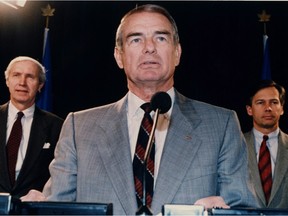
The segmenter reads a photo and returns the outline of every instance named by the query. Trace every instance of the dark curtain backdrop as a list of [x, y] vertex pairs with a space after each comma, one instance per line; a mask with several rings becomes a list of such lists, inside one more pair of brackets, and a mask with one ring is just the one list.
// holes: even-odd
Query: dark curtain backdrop
[[[53, 17], [49, 18], [50, 40], [52, 56], [53, 112], [64, 118], [70, 111], [76, 111], [113, 102], [124, 96], [127, 92], [126, 79], [123, 71], [118, 68], [113, 56], [115, 33], [121, 18], [128, 10], [145, 3], [157, 3], [167, 8], [171, 13], [177, 22], [183, 51], [181, 62], [175, 73], [175, 87], [186, 96], [216, 105], [235, 110], [238, 115], [243, 131], [249, 130], [252, 125], [252, 120], [246, 113], [245, 104], [247, 88], [260, 78], [263, 52], [263, 24], [259, 22], [258, 14], [264, 10], [272, 16], [267, 25], [267, 32], [270, 39], [270, 48], [272, 75], [273, 79], [288, 89], [288, 2], [280, 1], [155, 1], [28, 1], [24, 7], [16, 10], [0, 4], [0, 69], [1, 73], [0, 86], [0, 105], [10, 100], [4, 77], [4, 71], [10, 60], [18, 55], [28, 55], [41, 61], [45, 20], [40, 11], [49, 3], [56, 10]], [[281, 119], [280, 126], [284, 132], [288, 132], [287, 117], [287, 109], [285, 105], [285, 113]]]

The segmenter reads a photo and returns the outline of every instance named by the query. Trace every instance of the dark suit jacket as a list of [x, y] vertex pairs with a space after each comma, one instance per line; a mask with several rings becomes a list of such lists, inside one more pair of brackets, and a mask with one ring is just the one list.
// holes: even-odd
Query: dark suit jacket
[[[30, 135], [26, 155], [18, 177], [13, 188], [10, 183], [7, 165], [6, 146], [6, 134], [8, 111], [8, 103], [5, 104], [0, 106], [0, 192], [10, 193], [13, 197], [20, 197], [28, 193], [29, 189], [36, 189], [42, 191], [43, 188], [50, 175], [48, 167], [51, 161], [54, 157], [54, 151], [60, 132], [64, 120], [51, 113], [47, 112], [35, 107], [34, 117], [32, 122]], [[50, 143], [50, 148], [43, 148], [45, 143]]]
[[250, 131], [244, 134], [246, 139], [248, 152], [248, 162], [251, 180], [254, 187], [259, 205], [263, 208], [267, 207], [270, 208], [288, 208], [288, 135], [280, 131], [278, 139], [279, 140], [278, 149], [275, 167], [273, 183], [272, 187], [271, 196], [268, 205], [265, 204], [265, 198], [261, 183], [258, 167], [255, 148], [254, 145], [254, 135], [252, 131]]

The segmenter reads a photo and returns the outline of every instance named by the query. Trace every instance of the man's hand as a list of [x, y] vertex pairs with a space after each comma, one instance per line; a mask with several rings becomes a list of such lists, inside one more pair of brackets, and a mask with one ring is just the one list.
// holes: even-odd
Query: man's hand
[[197, 205], [201, 205], [204, 206], [206, 210], [209, 208], [222, 208], [226, 209], [231, 207], [227, 205], [221, 196], [209, 196], [211, 197], [206, 197], [198, 200], [193, 204]]
[[46, 198], [42, 192], [35, 190], [33, 190], [33, 189], [29, 191], [27, 195], [23, 196], [20, 198], [22, 202], [29, 201], [46, 201]]

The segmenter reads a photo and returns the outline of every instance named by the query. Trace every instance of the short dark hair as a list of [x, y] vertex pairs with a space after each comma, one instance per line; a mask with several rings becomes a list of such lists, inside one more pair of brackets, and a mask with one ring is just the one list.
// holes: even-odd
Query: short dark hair
[[276, 88], [279, 94], [279, 99], [282, 106], [284, 106], [285, 102], [286, 92], [284, 87], [272, 80], [260, 80], [250, 88], [247, 103], [246, 101], [246, 105], [252, 106], [252, 102], [253, 98], [257, 92], [265, 88], [274, 87]]

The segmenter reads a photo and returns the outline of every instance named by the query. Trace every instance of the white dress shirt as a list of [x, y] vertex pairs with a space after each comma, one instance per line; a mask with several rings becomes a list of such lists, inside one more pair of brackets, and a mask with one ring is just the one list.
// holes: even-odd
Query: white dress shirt
[[[139, 130], [143, 116], [144, 116], [144, 111], [140, 107], [143, 103], [147, 103], [141, 99], [131, 92], [129, 90], [128, 95], [128, 102], [127, 111], [128, 127], [132, 161], [133, 161]], [[168, 112], [159, 115], [157, 126], [155, 132], [155, 156], [154, 179], [154, 188], [156, 181], [160, 164], [161, 157], [164, 146], [165, 141], [168, 128], [170, 120], [170, 116], [172, 111], [174, 100], [175, 95], [174, 88], [172, 88], [167, 92], [170, 96], [172, 101], [172, 105]], [[151, 114], [152, 119], [153, 119], [155, 111], [152, 111]]]
[[[17, 178], [23, 163], [26, 153], [27, 150], [30, 133], [32, 123], [33, 119], [33, 116], [35, 108], [35, 103], [34, 105], [25, 110], [21, 111], [25, 114], [24, 115], [21, 120], [23, 133], [22, 132], [22, 137], [21, 142], [19, 148], [17, 159], [16, 168], [15, 173], [16, 171], [16, 180]], [[20, 111], [10, 102], [9, 101], [8, 110], [8, 114], [6, 143], [7, 144], [13, 125], [17, 118], [17, 113]]]

